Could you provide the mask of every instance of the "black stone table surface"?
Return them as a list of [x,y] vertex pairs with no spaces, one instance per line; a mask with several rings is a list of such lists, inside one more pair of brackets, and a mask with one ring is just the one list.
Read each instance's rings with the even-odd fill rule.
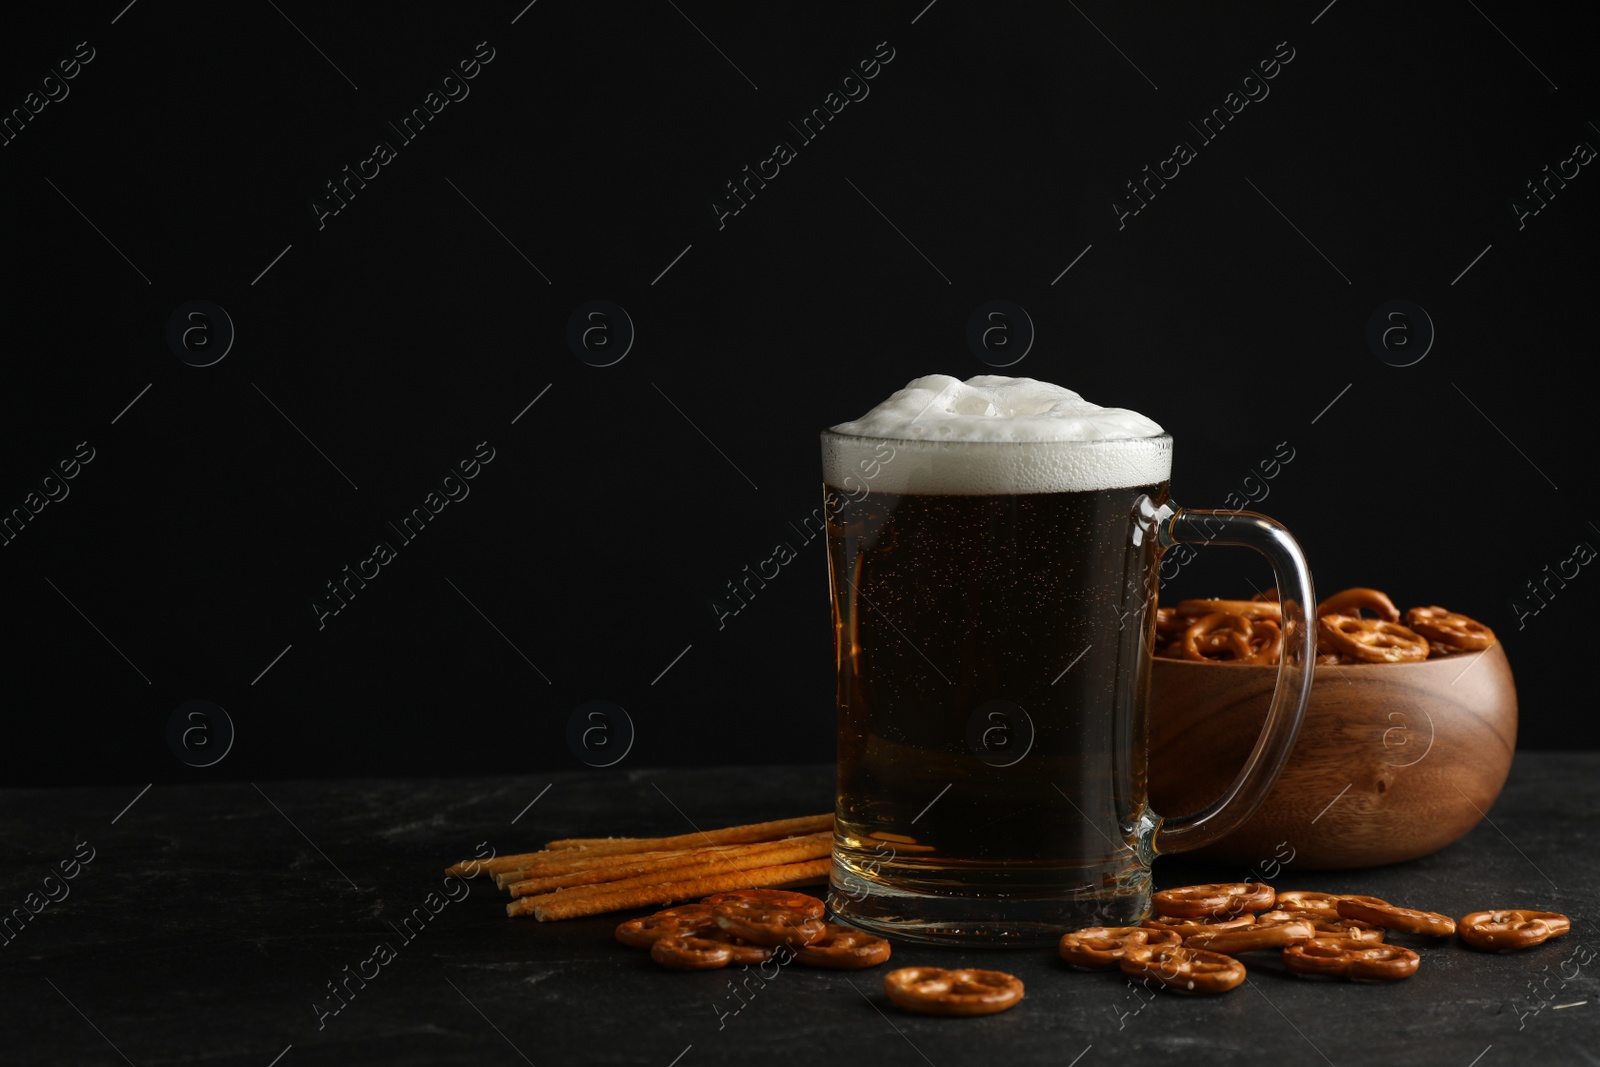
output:
[[[486,843],[503,854],[569,835],[659,834],[829,810],[832,769],[824,766],[569,772],[508,779],[300,781],[0,792],[4,932],[0,939],[0,1063],[255,1065],[566,1064],[1011,1064],[1435,1064],[1453,1067],[1593,1063],[1600,1054],[1600,931],[1596,930],[1600,753],[1519,753],[1508,785],[1486,821],[1453,846],[1411,863],[1355,872],[1282,872],[1278,887],[1360,892],[1457,916],[1488,906],[1522,906],[1572,915],[1573,932],[1529,951],[1501,955],[1472,952],[1456,941],[1421,945],[1422,969],[1410,980],[1383,986],[1307,980],[1285,973],[1269,953],[1254,954],[1248,983],[1221,997],[1189,997],[1131,987],[1119,974],[1072,971],[1048,949],[979,950],[897,945],[894,962],[1005,969],[1025,980],[1028,995],[1016,1008],[988,1018],[944,1019],[906,1015],[885,1001],[879,970],[840,973],[792,966],[758,971],[667,972],[611,938],[617,916],[545,924],[504,916],[504,896],[481,879],[447,897],[442,868]],[[1245,874],[1167,857],[1156,861],[1157,886],[1236,878]],[[401,920],[420,906],[429,920],[402,931]]]

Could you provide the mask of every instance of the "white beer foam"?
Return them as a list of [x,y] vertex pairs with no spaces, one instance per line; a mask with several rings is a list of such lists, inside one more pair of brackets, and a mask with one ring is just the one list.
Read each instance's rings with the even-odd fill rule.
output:
[[1033,379],[981,374],[964,382],[946,374],[919,377],[858,419],[833,426],[834,433],[850,436],[824,438],[824,470],[826,483],[849,490],[965,495],[1064,492],[1142,486],[1164,481],[1170,476],[1171,442],[1158,423],[1134,411],[1095,405],[1070,389]]

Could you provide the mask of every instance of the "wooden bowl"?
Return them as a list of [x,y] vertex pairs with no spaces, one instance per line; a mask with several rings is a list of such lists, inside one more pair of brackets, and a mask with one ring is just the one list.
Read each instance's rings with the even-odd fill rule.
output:
[[[1427,855],[1462,837],[1485,817],[1507,779],[1515,742],[1518,706],[1510,667],[1498,642],[1489,649],[1414,663],[1317,666],[1301,733],[1279,780],[1260,809],[1235,831],[1196,854],[1210,859],[1261,868],[1338,869],[1389,864]],[[1219,796],[1237,773],[1258,738],[1278,668],[1156,658],[1152,669],[1149,748],[1149,795],[1155,812],[1173,816],[1198,810]]]

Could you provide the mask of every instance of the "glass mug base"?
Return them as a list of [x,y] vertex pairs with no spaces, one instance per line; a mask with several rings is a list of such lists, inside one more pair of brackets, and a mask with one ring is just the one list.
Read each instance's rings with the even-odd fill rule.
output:
[[1026,947],[1055,943],[1063,933],[1091,926],[1133,926],[1150,916],[1151,871],[1134,853],[1090,868],[1076,867],[1062,881],[1079,888],[1043,890],[1034,895],[1025,891],[983,892],[974,890],[972,882],[1001,882],[1009,872],[999,869],[988,872],[965,872],[960,885],[921,890],[892,885],[852,868],[847,858],[835,852],[827,904],[837,920],[895,940],[932,944],[979,944]]

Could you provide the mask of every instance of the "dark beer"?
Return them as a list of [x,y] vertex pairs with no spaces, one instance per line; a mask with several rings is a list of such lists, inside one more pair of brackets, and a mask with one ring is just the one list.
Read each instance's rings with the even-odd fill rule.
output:
[[1144,739],[1136,707],[1146,689],[1154,591],[1154,546],[1148,536],[1133,544],[1141,497],[1165,503],[1165,482],[1124,488],[1020,495],[932,495],[873,492],[836,514],[827,528],[838,653],[838,752],[837,861],[855,876],[915,893],[1057,899],[1066,894],[1117,895],[1123,865],[1143,876],[1135,854],[1145,809]]

